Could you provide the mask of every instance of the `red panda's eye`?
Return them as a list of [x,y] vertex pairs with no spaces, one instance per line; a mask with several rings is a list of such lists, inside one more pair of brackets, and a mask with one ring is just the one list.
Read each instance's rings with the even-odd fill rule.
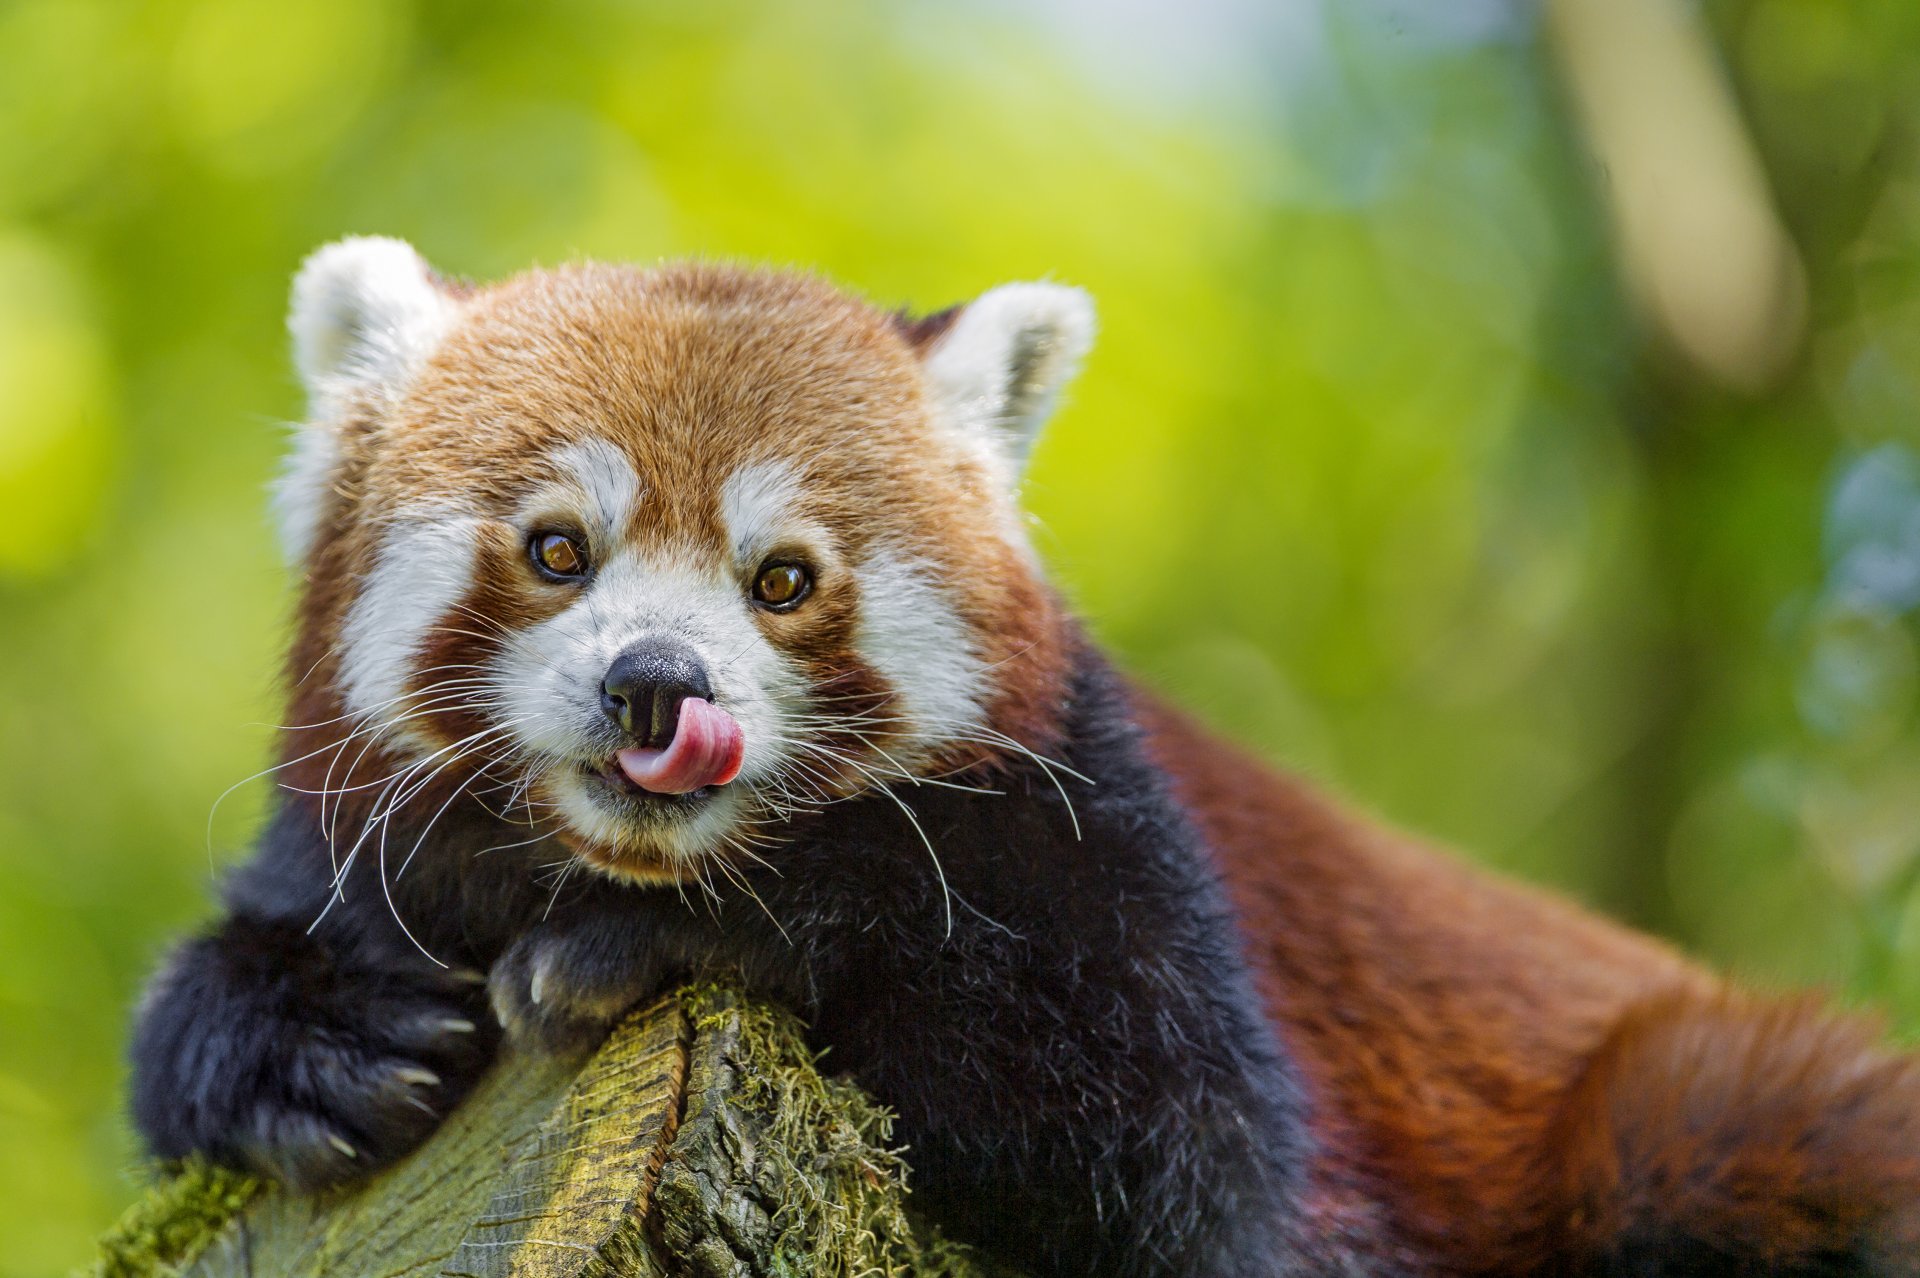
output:
[[794,607],[810,592],[812,581],[806,569],[794,563],[770,563],[763,566],[754,584],[753,596],[756,601],[770,608],[782,609]]
[[538,569],[551,579],[572,580],[584,576],[588,569],[588,559],[586,551],[579,541],[563,533],[535,534],[530,543],[530,553]]

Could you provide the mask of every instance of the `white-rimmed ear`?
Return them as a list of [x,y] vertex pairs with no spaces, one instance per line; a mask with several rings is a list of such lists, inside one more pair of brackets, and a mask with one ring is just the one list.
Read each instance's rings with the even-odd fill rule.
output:
[[409,244],[383,237],[353,237],[329,244],[310,255],[294,277],[288,321],[295,364],[309,398],[307,421],[297,429],[290,454],[273,494],[283,546],[289,560],[298,562],[310,551],[333,498],[333,475],[339,461],[338,430],[343,409],[354,400],[380,401],[396,396],[437,346],[453,320],[459,302],[435,278],[429,266]]
[[396,390],[440,342],[458,304],[436,280],[430,267],[408,243],[385,237],[351,237],[325,246],[308,257],[294,278],[288,322],[293,341],[295,363],[316,411],[349,389]]
[[1049,283],[1014,283],[993,288],[965,306],[951,324],[928,344],[923,362],[934,408],[948,424],[960,430],[992,439],[1017,471],[1024,466],[1032,446],[1058,398],[1091,347],[1095,325],[1092,300],[1080,289]]

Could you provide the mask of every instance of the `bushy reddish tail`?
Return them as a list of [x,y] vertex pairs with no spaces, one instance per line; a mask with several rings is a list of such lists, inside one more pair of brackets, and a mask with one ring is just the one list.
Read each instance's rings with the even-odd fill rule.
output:
[[1764,1002],[1726,994],[1684,993],[1648,1001],[1625,1015],[1570,1096],[1547,1151],[1561,1178],[1547,1225],[1555,1272],[1600,1275],[1920,1275],[1920,1059],[1882,1047],[1876,1025],[1825,1012],[1811,1000]]

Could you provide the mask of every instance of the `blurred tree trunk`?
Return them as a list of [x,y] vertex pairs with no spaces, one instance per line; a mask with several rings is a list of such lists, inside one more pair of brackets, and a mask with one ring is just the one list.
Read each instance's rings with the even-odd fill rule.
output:
[[[1549,0],[1543,26],[1577,139],[1591,156],[1594,198],[1608,222],[1619,289],[1648,342],[1615,387],[1615,401],[1646,489],[1645,617],[1631,694],[1644,711],[1634,742],[1615,770],[1620,804],[1605,904],[1638,925],[1670,934],[1680,931],[1666,870],[1670,841],[1700,772],[1693,734],[1710,702],[1715,650],[1736,640],[1735,618],[1706,635],[1689,614],[1689,597],[1714,564],[1701,513],[1727,478],[1720,467],[1729,452],[1717,437],[1746,402],[1775,394],[1797,369],[1807,331],[1808,281],[1801,255],[1780,217],[1768,175],[1701,12],[1680,0]],[[1741,598],[1737,582],[1715,596]]]

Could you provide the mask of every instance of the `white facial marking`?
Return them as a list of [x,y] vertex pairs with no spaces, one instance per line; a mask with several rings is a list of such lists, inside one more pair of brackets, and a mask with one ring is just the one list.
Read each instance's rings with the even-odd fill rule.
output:
[[[418,512],[401,518],[388,533],[342,628],[341,684],[349,711],[390,722],[401,709],[400,701],[418,671],[418,655],[427,637],[472,585],[480,520],[448,512]],[[401,741],[409,738],[402,725],[396,734]]]
[[[552,459],[565,477],[568,491],[560,503],[588,524],[588,530],[598,535],[602,546],[618,544],[641,497],[641,482],[629,458],[619,449],[605,440],[592,439],[557,450]],[[536,496],[535,504],[561,495],[544,492]]]
[[985,668],[970,648],[968,628],[948,600],[930,563],[890,550],[880,550],[856,571],[861,593],[861,615],[854,645],[866,660],[897,691],[900,713],[911,721],[908,736],[929,751],[952,737],[966,735],[984,724]]
[[290,564],[297,564],[309,555],[333,497],[331,480],[339,459],[338,437],[333,422],[307,423],[295,428],[289,454],[271,490],[271,503],[284,559]]
[[599,709],[599,684],[617,656],[638,640],[664,636],[688,645],[706,665],[716,702],[739,722],[746,743],[739,788],[722,788],[692,820],[655,832],[671,840],[669,854],[689,858],[712,851],[740,814],[743,790],[769,777],[781,764],[787,717],[799,707],[786,704],[799,680],[785,657],[760,634],[732,566],[645,557],[629,549],[604,560],[580,598],[549,619],[517,633],[505,642],[491,664],[502,718],[515,720],[514,734],[527,751],[559,761],[549,774],[549,793],[569,822],[590,839],[621,848],[635,835],[592,799],[587,781],[568,765],[602,765],[617,745]]
[[754,565],[778,544],[795,503],[799,481],[799,470],[790,462],[778,459],[747,464],[733,472],[722,487],[721,514],[738,564]]

